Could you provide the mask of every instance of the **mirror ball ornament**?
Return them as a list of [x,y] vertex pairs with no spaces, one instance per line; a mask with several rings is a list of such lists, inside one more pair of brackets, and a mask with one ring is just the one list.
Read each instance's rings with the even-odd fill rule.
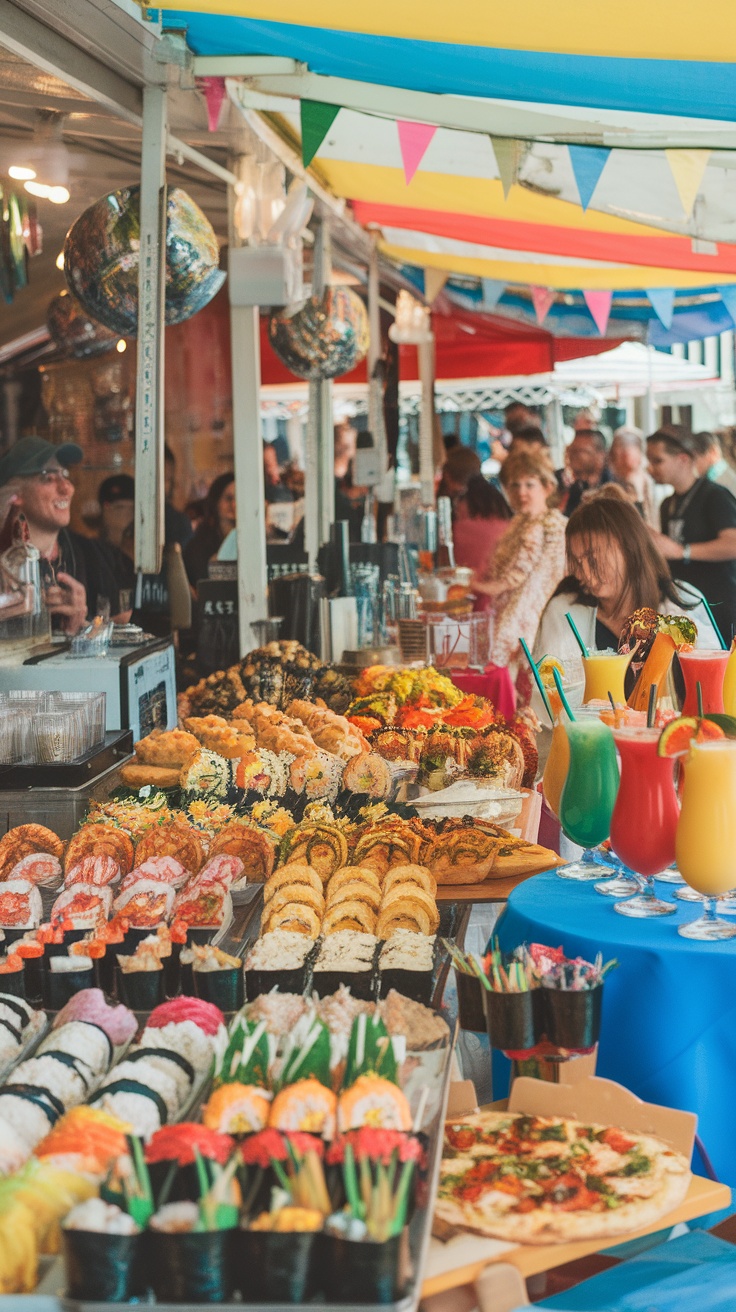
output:
[[52,298],[47,308],[46,317],[47,326],[54,342],[60,349],[78,358],[87,358],[102,354],[115,346],[118,339],[118,335],[90,317],[76,298],[67,291],[62,291]]
[[[69,288],[88,313],[119,337],[135,337],[137,333],[140,224],[139,217],[139,187],[131,187],[107,195],[83,212],[68,231],[64,246],[64,270]],[[226,276],[219,268],[219,250],[216,235],[208,219],[186,192],[178,187],[167,192],[165,321],[167,325],[179,323],[189,318],[210,301],[223,284]]]
[[269,338],[274,351],[291,372],[299,377],[312,380],[333,378],[351,371],[367,354],[369,339],[368,315],[362,301],[350,288],[328,287],[322,297],[313,296],[295,310],[280,310],[272,315],[269,324]]

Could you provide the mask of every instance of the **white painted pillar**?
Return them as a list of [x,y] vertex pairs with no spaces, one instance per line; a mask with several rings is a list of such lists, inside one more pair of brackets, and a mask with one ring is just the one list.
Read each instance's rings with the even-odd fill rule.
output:
[[435,366],[434,335],[417,345],[421,398],[419,420],[419,471],[423,506],[434,506],[435,500],[434,475],[435,470],[434,453],[434,376]]
[[[237,525],[239,636],[241,657],[255,646],[250,622],[267,617],[267,586],[265,498],[260,406],[261,365],[259,306],[230,305],[234,463]],[[231,248],[240,244],[233,220],[233,197],[231,191],[229,235]],[[244,157],[239,157],[234,166],[235,174],[240,174]]]
[[140,223],[135,454],[135,535],[134,564],[139,572],[158,573],[161,568],[164,534],[164,329],[166,242],[166,184],[165,157],[167,130],[166,87],[149,84],[144,88],[141,160]]
[[[334,445],[332,380],[314,380],[309,383],[309,414],[307,428],[305,468],[305,545],[311,569],[315,569],[319,547],[328,540],[330,527],[334,519]],[[321,297],[329,284],[331,269],[331,245],[328,221],[324,218],[317,218],[314,224],[315,238],[313,260],[313,295]]]

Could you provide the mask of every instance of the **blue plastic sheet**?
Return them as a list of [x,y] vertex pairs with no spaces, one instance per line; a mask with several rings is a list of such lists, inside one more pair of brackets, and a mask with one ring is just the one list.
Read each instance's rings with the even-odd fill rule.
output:
[[733,1312],[736,1307],[736,1247],[703,1231],[696,1230],[675,1240],[660,1245],[591,1279],[564,1293],[538,1303],[535,1307],[565,1312]]

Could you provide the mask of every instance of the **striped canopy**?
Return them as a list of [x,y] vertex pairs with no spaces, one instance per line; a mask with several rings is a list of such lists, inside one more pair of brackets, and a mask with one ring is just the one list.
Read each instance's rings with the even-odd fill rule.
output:
[[[289,138],[300,140],[300,99],[341,107],[311,163],[319,179],[352,203],[358,221],[381,227],[383,252],[398,263],[444,274],[575,293],[679,291],[692,295],[711,288],[712,322],[731,324],[736,265],[736,5],[732,0],[706,0],[698,9],[683,0],[570,0],[523,0],[520,6],[477,0],[373,0],[372,5],[352,6],[327,0],[182,0],[161,6],[165,28],[184,30],[194,54],[210,59],[205,71],[226,74],[237,56],[273,56],[298,61],[291,74],[267,69],[233,89],[246,108],[266,107]],[[396,120],[431,124],[437,128],[408,183]],[[580,169],[591,146],[605,160],[590,195],[584,197]],[[513,140],[520,145],[512,185],[499,162],[499,150]]]

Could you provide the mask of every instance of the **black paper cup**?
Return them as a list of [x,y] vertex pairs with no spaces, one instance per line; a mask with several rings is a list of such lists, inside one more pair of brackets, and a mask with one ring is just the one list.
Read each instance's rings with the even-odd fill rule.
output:
[[401,968],[390,968],[379,972],[379,998],[385,998],[390,990],[394,989],[401,994],[426,1005],[430,1005],[432,993],[433,975],[433,970],[412,970]]
[[126,1302],[143,1292],[141,1261],[141,1235],[118,1235],[69,1229],[62,1232],[67,1281],[66,1295],[71,1299],[94,1302]]
[[167,956],[162,957],[164,976],[164,985],[167,998],[176,997],[180,991],[180,960],[181,944],[171,942],[172,952]]
[[[45,968],[43,955],[32,958],[24,958],[24,984],[26,1001],[33,1005],[41,1002],[43,998],[43,988]],[[0,992],[5,990],[0,987]]]
[[307,1302],[316,1291],[315,1232],[281,1232],[244,1230],[237,1232],[235,1239],[236,1284],[245,1303],[266,1302],[295,1304]]
[[45,1008],[52,1011],[60,1010],[76,993],[94,986],[94,966],[89,968],[71,970],[55,973],[49,968],[45,971],[43,979],[43,1000]]
[[150,1011],[163,1002],[165,997],[164,974],[163,969],[127,972],[123,972],[118,965],[117,974],[117,994],[119,999],[132,1010],[141,1012]]
[[390,1304],[401,1298],[406,1281],[403,1236],[398,1235],[382,1243],[366,1240],[362,1241],[350,1240],[325,1232],[321,1237],[317,1249],[319,1255],[321,1278],[325,1301],[331,1303]]
[[229,1301],[234,1291],[233,1230],[183,1233],[164,1233],[149,1229],[147,1233],[146,1262],[148,1281],[158,1301],[163,1302],[208,1304]]
[[489,993],[481,983],[477,976],[455,970],[458,1004],[458,1020],[461,1030],[486,1033],[486,1014],[484,1004],[484,994]]
[[251,969],[244,972],[245,991],[247,999],[251,1001],[261,994],[269,992],[275,988],[284,993],[302,994],[306,988],[308,971],[308,967],[306,963],[302,966],[292,970],[275,970]]
[[0,973],[0,993],[6,993],[20,998],[26,1000],[26,991],[25,968],[24,964],[17,970],[4,972]]
[[593,988],[577,990],[567,990],[548,988],[540,988],[542,1012],[542,1025],[548,1041],[557,1047],[572,1051],[592,1049],[598,1041],[600,1033],[603,987],[602,983]]
[[535,1002],[535,995],[541,990],[529,990],[518,993],[507,993],[485,990],[483,999],[486,1010],[486,1026],[491,1047],[503,1051],[526,1051],[535,1047],[541,1034],[537,1021],[539,1004]]
[[245,998],[243,971],[242,966],[217,970],[207,971],[192,969],[195,996],[216,1005],[222,1012],[234,1012],[243,1006]]

